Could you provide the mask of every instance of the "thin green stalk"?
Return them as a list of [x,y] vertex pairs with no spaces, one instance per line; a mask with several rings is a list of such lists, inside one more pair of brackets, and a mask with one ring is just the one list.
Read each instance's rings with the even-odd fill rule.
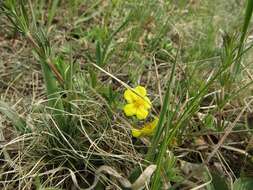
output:
[[244,41],[246,36],[250,21],[252,16],[253,8],[253,0],[248,0],[247,3],[247,4],[244,20],[244,24],[242,30],[242,34],[240,40],[240,49],[242,49]]
[[[189,118],[195,113],[199,106],[200,101],[202,100],[209,86],[219,77],[221,73],[225,72],[229,67],[225,68],[222,68],[208,81],[206,85],[205,85],[200,89],[198,94],[193,98],[183,113],[178,119],[178,120],[170,131],[167,129],[158,154],[157,158],[155,158],[154,154],[156,149],[157,149],[159,142],[161,138],[162,129],[161,128],[159,132],[159,122],[158,125],[157,130],[154,134],[158,133],[156,137],[152,142],[152,146],[149,151],[146,159],[150,161],[152,161],[156,160],[157,168],[157,170],[153,179],[152,180],[152,190],[156,190],[160,189],[161,182],[161,178],[158,176],[160,176],[162,171],[163,159],[165,156],[168,145],[172,143],[173,138],[175,138],[177,132],[180,128],[181,127],[183,122],[188,118]],[[168,88],[167,91],[164,101],[164,103],[167,103],[167,104],[166,108],[162,107],[163,114],[164,114],[162,119],[166,118],[165,117],[166,109],[168,108],[168,102],[170,95]],[[168,121],[170,125],[167,126],[171,126],[171,121],[172,117],[168,117]],[[170,85],[172,83],[173,77],[169,79],[169,83]],[[169,85],[170,89],[172,87]],[[174,74],[174,71],[171,73]],[[161,114],[162,116],[162,111]]]
[[52,2],[51,0],[51,5],[50,9],[48,13],[47,28],[49,28],[51,26],[52,22],[57,10],[59,2],[59,0],[53,0]]
[[[250,21],[252,16],[253,8],[253,0],[248,0],[247,3],[243,26],[240,40],[238,52],[238,56],[240,55],[244,48],[244,44]],[[241,62],[241,58],[234,64],[236,64],[235,67],[235,73],[238,74],[239,70],[240,72]]]
[[[156,159],[156,162],[157,168],[155,172],[155,174],[152,180],[152,184],[151,189],[161,189],[159,188],[161,185],[161,173],[163,173],[163,168],[164,158],[166,157],[166,153],[168,146],[167,147],[168,143],[165,141],[167,140],[165,140],[161,143],[163,144],[160,146],[158,155]],[[165,138],[169,135],[169,130],[172,126],[172,119],[174,114],[171,114],[173,115],[168,118],[167,129],[165,133]]]
[[[161,146],[160,146],[158,155],[156,159],[156,162],[157,168],[154,175],[152,180],[152,184],[151,189],[160,189],[161,183],[161,173],[165,173],[163,168],[164,164],[165,159],[166,161],[167,154],[166,152],[168,148],[168,145],[170,145],[170,142],[168,142],[168,138],[167,137],[171,135],[171,131],[174,127],[172,123],[173,119],[178,112],[180,107],[180,104],[177,104],[175,109],[173,112],[168,111],[167,118],[168,118],[166,124],[167,127],[166,128],[164,136],[165,139],[161,142]],[[177,94],[179,85],[178,83],[175,92],[175,94]],[[174,101],[171,101],[171,105],[173,102]],[[175,137],[175,135],[172,136]],[[173,106],[172,104],[171,106]]]
[[171,72],[170,79],[169,79],[166,91],[165,96],[163,103],[162,108],[157,126],[154,134],[155,134],[153,138],[152,139],[151,147],[150,147],[146,156],[146,160],[150,161],[154,161],[156,148],[157,148],[161,137],[163,132],[164,128],[163,124],[166,116],[167,111],[169,106],[170,100],[172,83],[174,78],[176,65],[176,61],[174,61],[173,66]]
[[128,15],[124,22],[114,31],[106,41],[103,48],[102,47],[100,43],[98,42],[96,46],[96,54],[98,55],[96,55],[99,66],[105,66],[108,53],[109,48],[112,41],[115,35],[123,29],[128,23],[130,19],[130,15]]

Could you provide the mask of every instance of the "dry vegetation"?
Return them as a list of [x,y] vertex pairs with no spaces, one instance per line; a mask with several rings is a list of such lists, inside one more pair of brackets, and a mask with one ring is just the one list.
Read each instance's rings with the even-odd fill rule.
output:
[[[47,0],[2,0],[0,4],[0,168],[0,189],[10,190],[15,189],[25,190],[82,189],[150,189],[154,190],[167,189],[203,189],[214,190],[225,189],[244,190],[251,189],[253,168],[252,157],[253,144],[252,135],[253,122],[252,89],[252,40],[250,19],[253,5],[253,1],[223,0],[126,0],[75,0],[69,1]],[[133,88],[139,85],[144,86],[152,103],[149,115],[145,120],[139,120],[135,117],[127,117],[123,110],[125,102],[123,95],[127,88]],[[131,128],[143,126],[157,115],[160,119],[152,135],[139,138],[132,137]]]

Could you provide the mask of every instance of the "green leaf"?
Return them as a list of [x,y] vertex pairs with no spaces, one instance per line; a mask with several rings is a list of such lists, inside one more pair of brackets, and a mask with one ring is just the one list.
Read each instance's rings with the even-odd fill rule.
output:
[[215,131],[216,131],[215,124],[214,118],[215,119],[211,114],[207,114],[204,118],[203,122],[204,122],[205,127],[209,128],[207,129],[211,129]]
[[237,179],[234,183],[233,189],[236,190],[252,190],[253,186],[253,178],[248,178],[244,177],[246,178],[241,178]]
[[225,190],[229,190],[228,185],[227,185],[225,177],[222,176],[215,172],[211,172],[212,178],[212,183],[207,186],[207,190],[220,190],[218,189]]
[[101,46],[99,41],[97,41],[96,46],[96,61],[97,65],[101,66],[102,64],[103,59],[102,61],[102,59]]

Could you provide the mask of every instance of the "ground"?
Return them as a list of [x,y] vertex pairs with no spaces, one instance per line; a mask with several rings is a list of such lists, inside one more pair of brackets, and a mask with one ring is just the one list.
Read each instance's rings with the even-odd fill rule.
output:
[[[96,185],[95,189],[124,189],[124,182],[132,184],[136,181],[147,189],[234,189],[238,188],[246,178],[247,184],[252,183],[249,179],[252,175],[252,91],[252,50],[247,48],[252,46],[251,24],[241,47],[247,1],[229,0],[168,0],[113,0],[35,1],[6,0],[14,3],[18,16],[12,23],[9,18],[16,18],[8,12],[8,7],[2,8],[0,19],[0,113],[0,189],[78,189],[92,187]],[[143,85],[152,104],[148,117],[143,120],[124,114],[125,101],[124,96],[125,90]],[[160,119],[153,134],[139,137],[132,137],[131,128],[147,127],[156,116]],[[25,11],[28,15],[28,29],[18,27],[17,21]],[[141,176],[144,172],[148,177]],[[132,189],[137,189],[133,184]]]

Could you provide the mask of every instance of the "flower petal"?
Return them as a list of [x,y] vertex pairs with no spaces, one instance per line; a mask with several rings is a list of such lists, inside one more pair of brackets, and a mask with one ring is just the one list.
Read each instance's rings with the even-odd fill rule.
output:
[[143,107],[139,107],[136,111],[136,115],[139,120],[145,119],[148,115],[148,113],[147,109],[146,109]]
[[124,97],[127,101],[128,103],[132,103],[134,100],[134,94],[135,96],[134,91],[133,93],[131,89],[127,89],[124,93]]
[[141,130],[142,135],[145,136],[149,136],[153,134],[156,127],[158,123],[159,120],[156,116],[155,119],[153,121],[146,124],[145,124]]
[[136,114],[136,109],[134,105],[135,104],[126,104],[124,107],[124,113],[128,116],[132,116]]
[[141,129],[132,128],[131,130],[132,132],[132,136],[138,138],[144,137],[145,136],[149,136],[153,135],[155,129],[158,123],[159,119],[158,117],[154,117],[154,120],[143,125]]
[[146,109],[150,109],[152,104],[149,98],[148,97],[144,97],[143,101],[144,103],[143,104]]
[[158,124],[159,118],[158,117],[154,117],[154,120],[151,122],[152,128],[156,128],[157,124]]
[[147,93],[145,88],[141,86],[138,86],[134,89],[137,94],[144,97],[144,95],[145,97]]
[[141,129],[141,133],[142,131],[143,136],[148,136],[152,135],[154,130],[152,129],[150,125],[147,126]]
[[131,129],[132,135],[132,136],[137,138],[141,136],[142,133],[141,130],[133,128]]

